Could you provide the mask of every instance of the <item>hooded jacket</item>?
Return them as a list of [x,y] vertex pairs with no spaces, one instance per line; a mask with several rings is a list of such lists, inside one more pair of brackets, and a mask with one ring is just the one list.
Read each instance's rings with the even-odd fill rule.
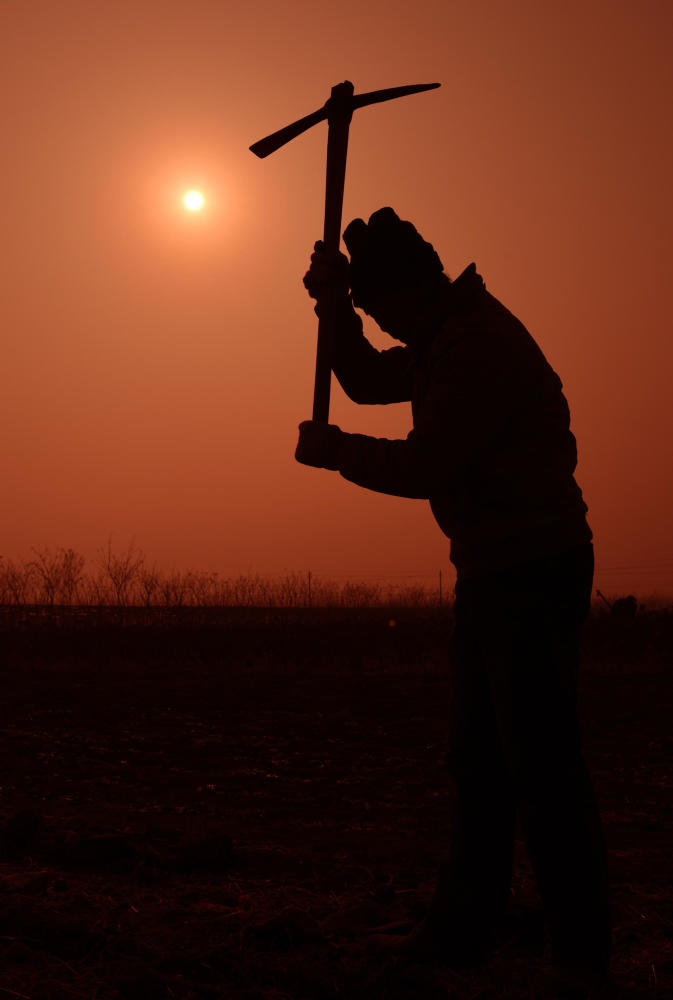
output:
[[342,432],[339,441],[336,466],[343,477],[363,487],[396,496],[427,499],[442,531],[451,539],[451,558],[461,578],[490,573],[539,557],[556,554],[591,540],[582,493],[573,476],[577,462],[576,440],[570,430],[570,415],[560,380],[523,324],[487,291],[473,263],[448,288],[444,320],[437,334],[420,348],[401,346],[378,352],[364,337],[361,319],[350,306],[341,317],[333,353],[333,369],[344,391],[356,403],[377,405],[411,400],[413,429],[405,439],[395,440]]

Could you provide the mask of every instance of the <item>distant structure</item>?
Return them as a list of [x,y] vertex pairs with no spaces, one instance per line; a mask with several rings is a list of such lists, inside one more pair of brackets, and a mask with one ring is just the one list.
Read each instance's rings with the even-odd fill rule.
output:
[[614,601],[609,601],[601,591],[597,589],[596,593],[604,602],[610,610],[610,614],[615,620],[624,621],[629,621],[634,619],[638,610],[638,606],[636,598],[632,595],[617,599]]

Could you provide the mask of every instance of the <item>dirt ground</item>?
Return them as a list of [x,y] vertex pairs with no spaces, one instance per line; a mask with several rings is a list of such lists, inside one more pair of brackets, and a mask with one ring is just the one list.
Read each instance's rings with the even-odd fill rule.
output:
[[[521,843],[517,844],[511,937],[486,968],[459,972],[401,962],[379,946],[383,933],[410,928],[424,913],[446,845],[450,795],[444,766],[448,623],[444,616],[397,615],[380,610],[364,619],[261,620],[218,625],[6,624],[1,632],[3,697],[0,701],[0,996],[45,1000],[146,1000],[218,998],[388,1000],[545,998],[545,935],[532,876]],[[629,997],[673,997],[672,731],[673,616],[663,613],[620,624],[598,615],[587,626],[581,702],[587,754],[605,821],[614,896],[614,976]]]

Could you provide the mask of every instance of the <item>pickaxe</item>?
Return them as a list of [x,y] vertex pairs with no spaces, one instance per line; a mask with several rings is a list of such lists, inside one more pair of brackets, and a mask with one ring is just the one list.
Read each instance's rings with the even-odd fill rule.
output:
[[[440,87],[439,83],[404,86],[355,95],[353,83],[346,81],[333,87],[329,98],[321,108],[257,142],[249,149],[262,159],[316,124],[327,119],[328,129],[325,207],[323,240],[326,251],[337,253],[340,245],[343,198],[349,127],[353,112],[361,107]],[[313,420],[327,422],[329,417],[331,374],[331,350],[336,318],[336,299],[327,297],[321,304],[319,320],[313,407]]]

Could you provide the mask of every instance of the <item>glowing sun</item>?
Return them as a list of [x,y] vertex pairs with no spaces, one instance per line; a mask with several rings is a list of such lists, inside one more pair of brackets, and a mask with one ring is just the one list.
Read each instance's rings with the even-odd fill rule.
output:
[[198,211],[202,209],[204,204],[204,198],[201,192],[194,190],[190,190],[184,195],[183,200],[184,206],[190,211]]

